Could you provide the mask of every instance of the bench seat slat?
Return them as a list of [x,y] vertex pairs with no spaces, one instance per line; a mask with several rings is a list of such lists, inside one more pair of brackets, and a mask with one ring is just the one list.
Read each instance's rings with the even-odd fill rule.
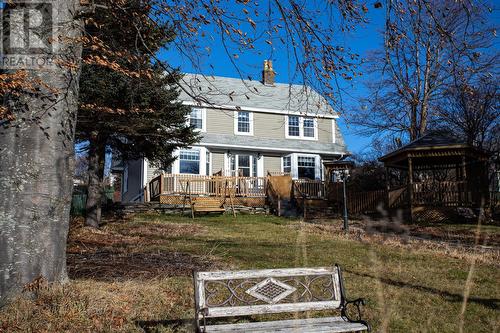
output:
[[341,317],[326,317],[322,318],[299,319],[264,322],[240,323],[232,324],[212,325],[206,326],[206,333],[227,333],[246,332],[253,333],[300,332],[321,333],[356,332],[368,330],[365,325],[358,323],[352,323],[344,321]]

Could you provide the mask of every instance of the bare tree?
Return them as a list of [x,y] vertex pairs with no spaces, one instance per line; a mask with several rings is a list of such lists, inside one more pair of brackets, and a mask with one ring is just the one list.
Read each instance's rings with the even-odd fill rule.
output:
[[[25,31],[32,31],[50,44],[61,44],[54,67],[46,65],[24,71],[9,70],[1,73],[0,92],[4,102],[0,110],[1,137],[0,142],[0,237],[0,304],[10,294],[20,290],[25,284],[42,277],[49,281],[66,281],[65,255],[74,165],[74,154],[73,150],[82,44],[90,42],[98,55],[84,60],[134,76],[134,72],[128,72],[118,63],[109,60],[108,54],[115,54],[116,50],[96,38],[82,38],[82,14],[89,15],[105,6],[124,11],[132,0],[51,0],[48,9],[53,14],[51,19],[38,26],[23,26],[39,20],[22,19],[11,31],[25,37]],[[260,55],[263,45],[268,45],[272,52],[286,52],[290,58],[290,71],[304,83],[315,87],[332,101],[336,101],[337,79],[350,79],[358,74],[356,70],[357,55],[336,42],[334,36],[340,32],[352,29],[362,22],[366,8],[356,0],[335,0],[320,2],[285,0],[270,0],[265,7],[256,1],[240,0],[235,1],[173,0],[145,0],[152,9],[149,21],[130,17],[137,30],[130,32],[140,44],[147,45],[143,39],[155,37],[143,35],[140,24],[153,24],[177,31],[177,49],[201,69],[205,50],[199,39],[216,40],[224,46],[228,61],[237,69],[242,68],[237,59],[240,54],[250,52]],[[120,54],[124,61],[141,61],[125,52]],[[40,1],[24,0],[22,6],[36,6]],[[18,0],[8,1],[8,9],[22,5]],[[12,54],[12,61],[18,61],[27,54]],[[169,70],[168,64],[159,61]],[[239,70],[242,79],[246,75]]]
[[444,95],[444,102],[437,109],[441,125],[447,127],[452,130],[457,134],[465,138],[468,144],[481,148],[486,149],[498,148],[500,143],[500,94],[498,86],[498,77],[484,77],[475,82],[467,82],[463,79],[457,78],[454,84],[447,89]]
[[491,31],[484,26],[482,4],[473,4],[467,1],[438,1],[408,0],[400,1],[386,0],[386,25],[384,35],[384,48],[373,55],[369,62],[370,83],[368,85],[370,95],[362,101],[358,114],[354,115],[354,122],[364,127],[363,133],[390,133],[406,140],[413,140],[419,137],[425,132],[433,118],[436,105],[440,103],[444,93],[451,81],[453,69],[456,64],[474,60],[479,50],[488,46],[490,40],[494,37]]

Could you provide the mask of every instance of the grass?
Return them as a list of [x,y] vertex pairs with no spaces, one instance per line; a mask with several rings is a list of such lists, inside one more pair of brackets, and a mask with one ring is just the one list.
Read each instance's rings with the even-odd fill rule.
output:
[[[338,263],[343,266],[348,298],[364,297],[367,301],[365,315],[376,331],[387,332],[459,332],[462,328],[464,332],[497,332],[500,326],[500,298],[498,254],[479,254],[423,243],[402,243],[391,238],[371,237],[355,231],[347,238],[334,226],[306,224],[297,220],[255,215],[242,215],[235,219],[229,216],[208,216],[193,220],[184,217],[152,214],[137,216],[129,220],[110,222],[98,232],[73,224],[68,249],[68,264],[71,282],[64,285],[55,285],[38,290],[34,298],[22,297],[0,311],[0,331],[17,332],[35,331],[40,332],[187,332],[192,331],[188,322],[193,316],[193,293],[190,272],[193,268],[212,269],[247,269],[286,267],[326,266]],[[497,233],[498,229],[488,226],[488,232]],[[465,303],[463,296],[469,294]]]

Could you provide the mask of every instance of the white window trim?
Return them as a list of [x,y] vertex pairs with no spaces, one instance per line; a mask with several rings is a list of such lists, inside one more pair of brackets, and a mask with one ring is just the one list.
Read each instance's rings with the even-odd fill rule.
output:
[[148,174],[148,168],[149,164],[147,159],[145,158],[143,158],[143,187],[147,186],[148,182],[148,178],[147,180]]
[[[291,156],[291,173],[292,179],[298,179],[298,157],[314,157],[315,159],[315,179],[322,179],[321,170],[321,166],[322,160],[320,155],[318,154],[309,154],[297,153],[293,153],[289,155],[286,156]],[[283,157],[282,159],[282,173],[283,171]]]
[[281,156],[281,173],[282,173],[286,172],[284,170],[284,158],[286,157],[290,157],[290,174],[292,174],[293,165],[292,158],[292,154],[288,154],[290,155]]
[[[172,173],[175,174],[181,174],[180,171],[180,151],[183,150],[194,150],[199,151],[200,157],[199,164],[200,162],[199,169],[199,175],[207,175],[206,164],[206,155],[207,149],[204,147],[189,147],[187,148],[179,149],[174,152],[173,156],[177,157],[172,166]],[[210,164],[210,169],[212,166],[212,164]],[[211,159],[211,154],[210,157]]]
[[[212,156],[212,152],[207,150],[206,149],[206,153],[208,153],[208,162],[209,166],[209,170],[204,170],[206,171],[206,175],[211,176],[213,175],[213,171]],[[206,167],[207,161],[205,161],[205,169]],[[206,156],[207,154],[205,154],[206,158],[207,156]]]
[[[317,118],[313,117],[309,117],[299,116],[299,136],[290,136],[289,133],[289,117],[287,114],[285,117],[285,138],[287,139],[308,140],[313,141],[317,141],[318,139],[318,125]],[[304,136],[304,118],[309,118],[313,119],[314,125],[314,137],[308,137]],[[292,115],[295,116],[297,115]]]
[[[202,128],[200,129],[197,128],[193,130],[199,132],[206,132],[207,125],[206,122],[206,108],[193,106],[192,108],[191,106],[191,110],[193,109],[197,109],[201,110],[202,120]],[[190,124],[190,114],[188,114],[186,122],[189,127]]]
[[335,119],[331,119],[332,125],[332,143],[336,143],[336,123]]
[[[251,177],[264,177],[264,157],[261,153],[261,157],[259,158],[259,152],[249,152],[239,151],[237,152],[231,152],[231,156],[234,156],[236,160],[235,161],[236,165],[235,166],[237,171],[239,169],[238,160],[237,156],[242,155],[248,155],[251,157],[250,162],[250,172],[254,171],[253,170],[253,159],[257,159],[257,175],[252,175]],[[226,176],[230,176],[231,170],[231,165],[230,158],[227,152],[224,155],[224,168],[225,168],[224,172]]]
[[[254,134],[254,121],[253,112],[247,111],[235,111],[234,114],[233,119],[234,117],[234,134],[236,135],[240,135],[253,136]],[[249,114],[250,128],[250,132],[239,132],[238,129],[238,112],[248,112]]]

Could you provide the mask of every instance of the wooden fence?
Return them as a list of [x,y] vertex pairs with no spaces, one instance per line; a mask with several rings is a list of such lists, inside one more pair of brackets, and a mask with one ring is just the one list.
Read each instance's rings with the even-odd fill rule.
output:
[[355,192],[348,193],[348,211],[352,214],[360,214],[368,212],[372,212],[376,211],[379,205],[386,203],[387,199],[387,190],[375,190],[377,191]]
[[[346,192],[347,200],[347,208],[349,214],[361,214],[376,211],[379,205],[386,205],[387,201],[387,192],[385,189],[370,191],[353,191],[348,188]],[[331,206],[336,207],[341,211],[344,204],[342,183],[330,183],[328,187],[328,200]]]

